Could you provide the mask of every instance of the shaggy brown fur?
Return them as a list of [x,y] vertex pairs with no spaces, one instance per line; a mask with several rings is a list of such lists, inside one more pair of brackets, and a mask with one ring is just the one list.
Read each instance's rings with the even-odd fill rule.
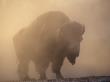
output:
[[36,71],[39,72],[40,76],[40,79],[46,79],[46,73],[45,75],[46,69],[47,69],[50,62],[52,63],[52,69],[55,74],[56,72],[56,78],[63,78],[63,77],[60,71],[65,57],[67,57],[67,58],[71,64],[74,64],[75,62],[76,57],[78,57],[79,53],[80,45],[81,39],[82,41],[82,36],[84,32],[84,29],[82,25],[76,22],[71,22],[67,16],[61,12],[57,11],[51,11],[53,12],[49,12],[40,16],[28,27],[23,29],[13,37],[15,38],[13,39],[16,52],[17,57],[19,61],[18,68],[18,72],[20,79],[29,79],[28,72],[28,67],[30,60],[31,62],[32,60],[36,67]]

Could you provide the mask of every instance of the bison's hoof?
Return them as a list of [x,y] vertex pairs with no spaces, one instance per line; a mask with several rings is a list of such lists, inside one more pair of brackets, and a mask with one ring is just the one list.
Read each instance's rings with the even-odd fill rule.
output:
[[25,77],[27,78],[25,78],[21,79],[26,81],[29,80],[37,80],[34,78]]
[[35,78],[31,78],[30,80],[37,80]]
[[59,77],[59,75],[55,77],[59,80],[61,79],[61,80],[65,78],[61,75]]
[[47,78],[40,78],[37,80],[47,80]]

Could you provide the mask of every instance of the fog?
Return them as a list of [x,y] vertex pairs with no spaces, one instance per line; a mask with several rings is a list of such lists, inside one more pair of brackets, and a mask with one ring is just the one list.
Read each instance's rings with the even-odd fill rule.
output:
[[[98,75],[102,76],[106,75],[110,75],[110,49],[110,23],[110,9],[109,11],[110,5],[110,1],[108,0],[44,0],[0,0],[0,80],[9,80],[18,79],[17,72],[17,64],[18,62],[13,45],[12,39],[15,34],[21,29],[27,26],[32,23],[32,21],[38,17],[39,15],[48,11],[54,10],[58,10],[63,12],[73,20],[77,21],[83,24],[85,24],[86,30],[85,34],[84,35],[84,39],[81,43],[81,48],[80,55],[77,60],[76,64],[74,66],[70,65],[66,59],[62,68],[62,72],[65,78],[66,77],[76,77],[91,76]],[[30,67],[30,73],[29,71],[30,76],[35,77],[37,78],[38,74],[35,71],[34,65],[31,62]],[[54,74],[50,71],[49,67],[47,74],[49,78],[55,78]]]

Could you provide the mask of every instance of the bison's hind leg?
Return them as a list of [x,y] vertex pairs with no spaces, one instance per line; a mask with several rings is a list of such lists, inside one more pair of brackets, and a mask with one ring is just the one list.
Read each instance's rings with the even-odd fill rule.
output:
[[[46,76],[46,71],[49,65],[49,62],[46,62],[44,61],[42,62],[38,65],[36,65],[36,69],[39,74],[40,74],[40,78],[38,79],[44,80],[48,79]],[[36,63],[35,62],[35,64],[36,64]]]
[[28,68],[29,64],[29,61],[26,61],[25,58],[22,62],[20,59],[18,66],[18,73],[20,80],[30,80],[30,77],[28,75],[29,66]]
[[47,79],[45,71],[40,71],[39,74],[40,74],[40,78],[38,79],[42,80],[46,80]]

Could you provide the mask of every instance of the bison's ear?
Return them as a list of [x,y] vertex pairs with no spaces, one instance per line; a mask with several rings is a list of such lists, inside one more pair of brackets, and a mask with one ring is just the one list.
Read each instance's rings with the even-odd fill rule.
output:
[[84,26],[83,24],[81,29],[83,35],[85,31],[85,25]]

